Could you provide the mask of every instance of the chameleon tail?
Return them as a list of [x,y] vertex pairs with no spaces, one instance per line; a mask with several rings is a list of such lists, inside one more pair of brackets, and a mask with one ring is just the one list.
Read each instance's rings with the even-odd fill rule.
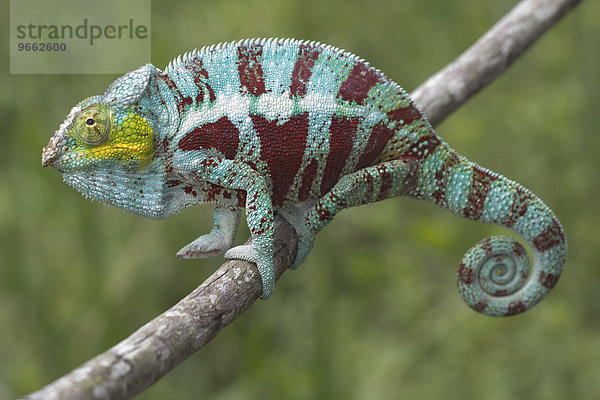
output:
[[505,316],[518,314],[527,310],[539,302],[557,283],[565,263],[567,251],[566,237],[559,221],[549,207],[527,189],[515,182],[468,161],[451,150],[444,143],[436,149],[436,156],[425,158],[418,169],[413,195],[427,199],[463,217],[486,223],[504,226],[519,234],[533,252],[533,267],[529,270],[529,258],[525,249],[517,240],[502,236],[496,236],[482,240],[467,251],[460,265],[457,275],[459,291],[465,302],[476,311],[493,316]]

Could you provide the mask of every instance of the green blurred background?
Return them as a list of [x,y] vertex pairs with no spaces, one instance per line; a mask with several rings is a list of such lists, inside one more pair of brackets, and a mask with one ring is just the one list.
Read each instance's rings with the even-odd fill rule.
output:
[[[344,212],[319,235],[316,246],[301,269],[283,275],[271,300],[256,304],[204,348],[137,398],[142,399],[379,399],[383,398],[414,399],[600,399],[600,214],[598,210],[600,99],[600,3],[583,2],[501,77],[440,125],[436,131],[461,154],[530,188],[552,207],[565,227],[569,243],[568,265],[556,289],[537,308],[517,317],[498,319],[481,316],[464,305],[456,291],[455,276],[460,257],[475,241],[504,230],[464,220],[431,204],[400,198]],[[0,20],[4,27],[0,83],[0,352],[0,399],[9,399],[36,390],[113,345],[190,292],[221,264],[222,258],[184,262],[174,259],[175,251],[212,227],[210,207],[196,207],[158,223],[89,201],[63,183],[58,172],[40,167],[41,150],[72,106],[82,98],[102,92],[115,75],[8,75],[8,2],[3,2]],[[152,62],[162,69],[174,56],[197,47],[249,37],[292,37],[317,40],[350,50],[371,62],[409,91],[452,60],[514,6],[516,1],[447,0],[329,1],[152,1]],[[245,226],[238,239],[244,241]]]

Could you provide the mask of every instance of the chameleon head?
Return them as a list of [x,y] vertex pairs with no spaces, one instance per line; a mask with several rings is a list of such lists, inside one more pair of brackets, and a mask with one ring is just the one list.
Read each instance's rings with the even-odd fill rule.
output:
[[94,98],[89,98],[75,106],[67,118],[42,152],[42,166],[52,166],[64,173],[87,170],[99,167],[118,166],[132,170],[138,169],[146,165],[152,160],[154,152],[154,138],[153,131],[140,106],[134,104],[124,107],[105,102],[99,102]]
[[160,218],[166,215],[164,210],[168,205],[168,199],[165,195],[164,187],[165,179],[165,168],[155,149],[156,124],[152,116],[149,89],[157,70],[153,65],[148,64],[115,80],[102,95],[91,97],[82,101],[73,108],[42,152],[42,166],[52,166],[62,173],[64,181],[86,196],[134,213],[154,218]]
[[148,164],[154,155],[154,134],[146,112],[141,104],[150,83],[157,70],[152,64],[147,64],[113,81],[103,95],[87,98],[74,107],[42,152],[42,166],[52,166],[64,173],[80,172],[97,168],[110,168],[134,170]]

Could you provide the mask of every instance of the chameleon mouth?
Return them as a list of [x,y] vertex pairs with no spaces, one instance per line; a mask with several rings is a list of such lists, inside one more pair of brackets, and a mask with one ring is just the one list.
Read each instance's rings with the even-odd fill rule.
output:
[[56,170],[61,173],[65,173],[67,171],[63,168],[64,166],[64,160],[61,156],[52,160],[48,163],[44,165],[44,163],[42,163],[43,168],[44,167],[50,166],[52,167]]

